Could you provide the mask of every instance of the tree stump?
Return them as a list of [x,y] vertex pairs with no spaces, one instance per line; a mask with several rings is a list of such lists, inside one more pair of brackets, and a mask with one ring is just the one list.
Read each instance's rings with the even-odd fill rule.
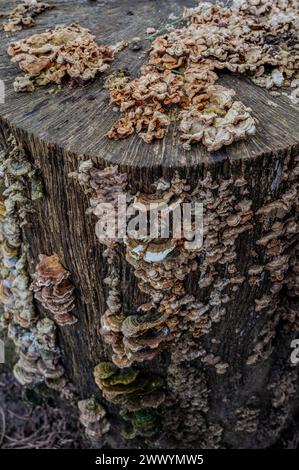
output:
[[[0,77],[5,83],[6,92],[5,103],[0,105],[1,147],[8,153],[12,135],[42,179],[45,196],[33,201],[22,230],[22,242],[29,245],[28,264],[29,275],[34,276],[39,255],[57,255],[75,287],[75,324],[58,327],[58,340],[68,381],[73,385],[76,399],[87,399],[93,396],[105,407],[111,428],[103,441],[93,445],[119,447],[144,446],[178,448],[257,448],[294,446],[296,419],[298,415],[298,368],[291,363],[291,343],[299,334],[298,310],[295,295],[298,290],[298,268],[296,257],[298,246],[298,151],[299,141],[298,112],[286,96],[274,97],[245,78],[225,73],[221,74],[220,83],[234,89],[241,101],[251,108],[257,123],[257,135],[210,154],[200,143],[187,152],[179,144],[177,122],[171,125],[165,139],[148,145],[135,136],[116,143],[105,136],[118,117],[109,105],[109,95],[102,85],[106,75],[121,68],[126,68],[132,77],[137,76],[150,43],[146,38],[147,27],[165,28],[170,13],[180,14],[183,6],[196,6],[193,0],[166,0],[162,2],[142,0],[77,1],[55,0],[56,8],[39,16],[35,28],[10,34],[1,31],[1,54]],[[204,245],[190,262],[193,267],[184,276],[180,286],[196,305],[195,312],[183,304],[176,313],[176,319],[165,340],[160,343],[152,359],[133,363],[143,377],[158,376],[164,380],[163,402],[159,405],[160,419],[159,432],[154,435],[136,430],[122,437],[121,432],[126,422],[121,417],[122,407],[108,400],[95,383],[93,372],[96,365],[112,359],[112,349],[100,333],[101,319],[106,312],[111,286],[105,282],[111,268],[105,255],[106,248],[95,235],[96,216],[87,212],[91,198],[69,174],[78,171],[79,163],[90,159],[97,170],[116,165],[119,174],[126,174],[128,193],[154,196],[158,190],[154,184],[161,179],[170,184],[175,180],[184,181],[184,191],[204,204]],[[12,84],[19,71],[5,52],[12,41],[63,23],[78,23],[95,34],[99,44],[111,44],[137,36],[141,37],[140,50],[125,49],[119,54],[108,72],[86,87],[62,88],[58,93],[48,94],[50,87],[40,88],[33,93],[15,93]],[[118,293],[125,316],[142,315],[138,308],[150,299],[140,285],[137,268],[127,260],[125,245],[119,244],[111,261],[119,276]],[[35,298],[34,303],[38,318],[54,316]],[[7,2],[0,0],[1,11],[7,8]]]

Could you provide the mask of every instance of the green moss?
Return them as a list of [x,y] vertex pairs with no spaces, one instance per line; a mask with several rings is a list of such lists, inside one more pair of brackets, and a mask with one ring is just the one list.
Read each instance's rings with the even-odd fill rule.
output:
[[101,380],[106,379],[116,374],[119,369],[113,364],[109,362],[102,362],[97,365],[94,370],[94,375],[96,379]]
[[148,438],[156,436],[159,432],[160,428],[160,423],[161,417],[159,412],[155,410],[142,410],[132,413],[122,412],[121,414],[122,418],[131,423],[131,429],[123,431],[123,437],[126,439],[132,439],[138,437],[144,437]]
[[123,369],[118,371],[117,374],[113,375],[112,377],[105,380],[105,385],[111,386],[118,385],[122,384],[125,385],[131,384],[135,382],[139,374],[139,370],[131,368],[129,369]]

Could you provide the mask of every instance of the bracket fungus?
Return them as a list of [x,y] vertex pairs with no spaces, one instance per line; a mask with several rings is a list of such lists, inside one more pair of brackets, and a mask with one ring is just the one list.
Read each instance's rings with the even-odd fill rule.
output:
[[151,46],[148,63],[142,67],[140,77],[129,82],[117,84],[110,92],[111,104],[118,107],[123,116],[107,134],[109,138],[119,140],[136,133],[147,143],[164,137],[172,119],[173,108],[178,108],[176,120],[180,121],[181,138],[184,148],[190,149],[192,143],[201,142],[210,151],[218,150],[224,145],[246,138],[255,133],[255,122],[250,110],[239,101],[233,101],[234,91],[214,83],[218,80],[218,71],[224,69],[232,72],[245,73],[259,86],[265,87],[273,92],[283,86],[290,86],[298,77],[299,64],[296,43],[298,36],[298,18],[295,0],[235,0],[230,7],[203,2],[194,8],[185,9],[184,16],[188,25],[180,29],[172,29],[164,35],[156,37]]
[[115,54],[124,47],[123,42],[109,47],[97,44],[95,37],[86,29],[77,24],[69,24],[71,25],[57,26],[52,30],[48,30],[43,33],[35,34],[27,38],[12,43],[8,48],[8,54],[12,57],[12,61],[18,65],[25,75],[17,78],[14,84],[15,91],[34,91],[37,86],[42,86],[51,83],[60,84],[64,80],[74,83],[80,83],[92,80],[99,74],[103,72],[109,68],[109,64],[113,61]]
[[149,408],[157,408],[165,401],[164,382],[162,378],[134,368],[128,368],[120,369],[112,363],[104,362],[97,365],[94,370],[94,374],[95,382],[102,392],[103,396],[108,402],[112,403],[129,412],[133,412]]
[[35,26],[35,17],[45,11],[53,8],[56,6],[35,0],[25,0],[11,11],[7,13],[1,13],[0,16],[4,18],[3,25],[3,29],[7,32],[12,32],[19,31],[25,28],[29,28]]
[[77,318],[71,313],[75,306],[74,287],[70,280],[69,281],[70,274],[62,265],[57,255],[45,256],[47,255],[39,255],[39,261],[36,267],[35,279],[31,286],[35,298],[40,301],[44,308],[49,311],[54,315],[54,319],[57,324],[61,326],[71,325],[77,322]]
[[110,424],[106,417],[106,412],[103,406],[93,397],[88,399],[79,401],[78,404],[80,415],[79,419],[82,425],[84,426],[86,435],[93,441],[98,442],[103,440],[110,429]]
[[36,318],[30,288],[30,278],[27,271],[27,247],[22,238],[22,229],[26,224],[26,215],[32,211],[32,202],[27,195],[27,187],[36,175],[36,171],[28,160],[23,148],[17,142],[12,135],[7,139],[6,146],[0,153],[0,157],[2,192],[0,224],[0,251],[1,255],[0,272],[0,297],[4,307],[4,317],[1,325],[6,326],[11,321],[15,322],[24,327],[29,327]]
[[161,413],[159,408],[165,401],[165,393],[164,389],[165,385],[164,379],[154,375],[149,372],[139,370],[135,368],[130,368],[120,369],[111,362],[102,362],[95,367],[94,372],[95,381],[102,392],[103,396],[107,401],[116,405],[120,408],[120,415],[126,421],[130,422],[130,429],[124,431],[123,436],[126,439],[133,439],[138,436],[149,438],[156,436],[160,429]]

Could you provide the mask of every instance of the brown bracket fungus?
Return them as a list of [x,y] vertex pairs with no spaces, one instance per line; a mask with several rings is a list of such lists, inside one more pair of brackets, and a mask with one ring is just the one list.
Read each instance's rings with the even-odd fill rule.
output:
[[74,285],[69,281],[70,274],[62,265],[57,255],[45,256],[47,255],[39,255],[39,261],[36,267],[35,279],[31,286],[35,298],[40,301],[44,308],[53,314],[55,322],[61,326],[71,325],[77,322],[77,318],[70,312],[75,308]]
[[99,403],[98,403],[94,397],[88,399],[79,401],[78,404],[80,415],[79,419],[82,425],[84,426],[86,435],[93,441],[96,443],[103,443],[105,440],[105,435],[109,432],[110,428],[110,424],[106,417],[106,412],[103,406]]

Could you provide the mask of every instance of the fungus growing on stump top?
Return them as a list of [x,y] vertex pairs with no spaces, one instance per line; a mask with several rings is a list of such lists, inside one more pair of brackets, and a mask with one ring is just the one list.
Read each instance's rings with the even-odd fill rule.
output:
[[74,83],[79,83],[89,81],[94,79],[96,75],[108,69],[110,63],[114,58],[115,54],[123,47],[123,43],[108,47],[102,45],[98,45],[93,35],[86,29],[77,24],[73,24],[66,26],[57,26],[52,30],[48,30],[43,33],[35,34],[29,37],[15,42],[10,45],[8,49],[8,54],[12,57],[12,61],[18,64],[20,68],[26,75],[16,78],[14,84],[15,91],[34,91],[36,86],[42,86],[51,83],[59,84],[65,79]]
[[1,13],[0,18],[3,17],[6,19],[3,23],[3,27],[4,31],[8,32],[12,32],[19,31],[25,28],[29,28],[35,26],[35,17],[48,9],[54,8],[56,6],[34,0],[25,0],[13,10],[7,13]]
[[185,10],[184,17],[188,22],[187,26],[180,29],[174,29],[162,36],[157,37],[152,43],[148,63],[142,67],[140,77],[130,82],[118,85],[110,91],[111,104],[118,107],[123,116],[107,134],[109,138],[119,140],[136,133],[147,143],[164,137],[177,107],[176,120],[180,121],[181,138],[184,142],[184,148],[189,150],[192,143],[201,142],[210,151],[218,150],[224,145],[229,145],[234,141],[242,140],[255,133],[255,122],[250,109],[245,107],[243,103],[233,100],[234,92],[224,87],[215,85],[218,79],[217,70],[227,69],[231,72],[245,73],[250,76],[253,82],[274,92],[282,86],[293,86],[294,80],[298,78],[298,53],[296,49],[296,40],[298,36],[298,16],[295,0],[267,0],[259,2],[251,0],[235,0],[230,8],[203,2],[196,7]]

